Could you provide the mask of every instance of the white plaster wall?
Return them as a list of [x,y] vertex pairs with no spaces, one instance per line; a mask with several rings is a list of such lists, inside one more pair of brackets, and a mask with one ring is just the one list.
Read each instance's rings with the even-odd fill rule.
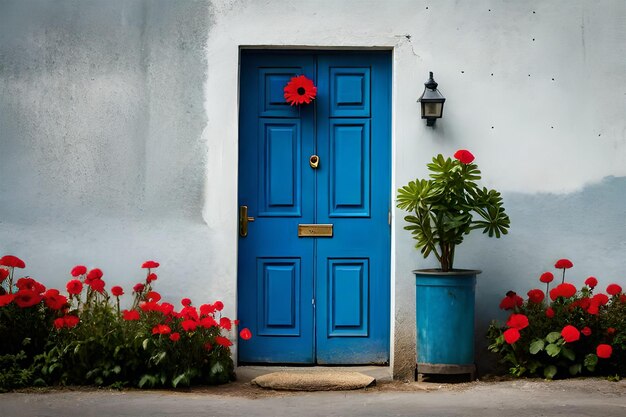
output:
[[[235,278],[236,254],[228,249],[236,246],[236,179],[238,47],[337,48],[381,47],[393,49],[393,189],[426,172],[425,165],[436,152],[450,155],[458,148],[469,148],[476,156],[485,178],[484,184],[513,196],[520,207],[509,208],[513,221],[511,238],[493,243],[475,236],[459,252],[457,266],[478,267],[484,270],[478,289],[478,347],[482,347],[482,330],[489,319],[496,316],[499,297],[511,287],[524,292],[534,286],[535,273],[549,267],[555,258],[579,255],[579,260],[593,264],[580,246],[564,243],[559,233],[570,231],[580,220],[565,207],[556,205],[557,217],[572,220],[555,225],[542,203],[532,207],[538,212],[527,215],[526,197],[547,192],[546,202],[557,194],[581,192],[587,185],[600,184],[606,176],[624,177],[626,170],[626,2],[544,1],[259,1],[213,0],[215,23],[210,30],[207,48],[209,67],[205,102],[209,118],[205,134],[209,144],[207,178],[222,178],[222,187],[208,189],[204,217],[209,224],[222,224],[226,239],[224,262]],[[414,366],[414,291],[410,270],[435,264],[420,259],[403,227],[403,213],[395,211],[392,242],[392,295],[393,315],[392,366],[397,377],[410,377]],[[433,71],[447,100],[444,118],[431,130],[419,118],[417,100],[429,71]],[[520,251],[524,256],[508,270],[502,260]],[[614,233],[626,232],[626,222],[615,218]],[[541,244],[541,251],[531,249],[537,236],[554,242]],[[599,238],[598,245],[610,245],[615,237]],[[619,271],[620,265],[614,261],[608,268],[607,274]],[[545,216],[547,225],[537,226],[534,216]],[[615,188],[625,192],[622,182],[603,192],[613,194]],[[626,200],[618,198],[611,207],[619,209]],[[602,256],[597,267],[607,270]]]
[[[128,286],[140,278],[139,264],[150,257],[162,262],[159,290],[172,301],[191,293],[200,302],[222,298],[231,316],[236,310],[238,64],[240,47],[381,48],[393,49],[393,189],[426,172],[425,165],[436,152],[451,155],[458,147],[472,150],[485,176],[484,185],[502,190],[512,221],[511,234],[500,242],[473,235],[458,251],[457,266],[484,269],[478,284],[478,345],[486,322],[499,314],[496,305],[505,290],[527,291],[556,258],[568,256],[576,263],[575,283],[592,274],[623,283],[626,224],[626,7],[624,0],[433,1],[302,0],[122,1],[103,2],[66,0],[57,2],[4,0],[0,2],[0,252],[20,255],[28,262],[28,273],[55,286],[66,282],[68,269],[77,262],[104,268],[108,283]],[[435,265],[420,258],[403,226],[402,212],[394,211],[392,241],[392,363],[397,377],[410,377],[414,364],[414,305],[412,269]],[[433,71],[447,100],[444,117],[432,130],[419,118],[418,99],[429,71]]]

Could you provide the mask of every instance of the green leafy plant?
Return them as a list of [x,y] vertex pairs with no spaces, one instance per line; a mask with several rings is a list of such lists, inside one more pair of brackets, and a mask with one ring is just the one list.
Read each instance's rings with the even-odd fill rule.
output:
[[481,229],[492,238],[507,234],[510,226],[510,220],[504,209],[501,195],[497,191],[479,187],[476,182],[482,178],[476,164],[472,163],[474,157],[468,150],[459,150],[454,154],[455,160],[445,158],[440,154],[432,159],[432,163],[427,165],[431,172],[430,179],[417,179],[398,189],[397,200],[397,207],[412,213],[404,218],[410,224],[404,227],[410,231],[417,242],[415,246],[426,259],[432,252],[439,262],[443,272],[452,271],[456,246],[462,243],[465,235],[476,229]]
[[[526,301],[511,290],[501,302],[499,307],[512,312],[504,326],[495,322],[488,328],[487,336],[490,341],[489,350],[500,355],[500,361],[508,367],[509,373],[515,376],[532,375],[542,376],[549,379],[580,375],[605,375],[619,378],[626,375],[626,296],[618,284],[607,285],[607,294],[594,292],[598,282],[594,277],[587,278],[583,287],[579,291],[573,284],[566,282],[564,273],[562,283],[549,290],[554,274],[546,272],[540,276],[540,281],[546,284],[546,294],[540,289],[530,289]],[[572,262],[562,258],[555,264],[555,268],[566,270],[573,266]]]

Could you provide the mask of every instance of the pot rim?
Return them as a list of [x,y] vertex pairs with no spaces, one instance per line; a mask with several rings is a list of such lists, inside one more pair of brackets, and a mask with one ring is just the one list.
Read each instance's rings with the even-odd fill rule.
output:
[[436,268],[432,268],[428,269],[419,269],[411,271],[413,274],[417,274],[437,276],[449,276],[474,275],[482,274],[482,270],[472,269],[455,269],[445,272],[440,269]]

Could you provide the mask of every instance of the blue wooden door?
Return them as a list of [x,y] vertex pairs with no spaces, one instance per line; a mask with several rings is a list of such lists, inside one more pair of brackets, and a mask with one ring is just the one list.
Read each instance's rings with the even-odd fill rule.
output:
[[[248,235],[239,237],[238,270],[238,317],[253,333],[253,339],[239,344],[239,361],[251,363],[354,364],[387,363],[389,359],[390,239],[389,213],[391,200],[390,185],[390,54],[386,52],[353,53],[244,51],[242,55],[240,80],[239,205],[248,207],[248,215],[255,220],[248,223]],[[284,102],[283,89],[291,77],[302,74],[311,78],[318,87],[317,99],[311,104],[293,107]],[[332,237],[299,237],[298,226],[305,224],[332,224]],[[311,155],[319,155],[319,165],[315,170],[309,163]]]

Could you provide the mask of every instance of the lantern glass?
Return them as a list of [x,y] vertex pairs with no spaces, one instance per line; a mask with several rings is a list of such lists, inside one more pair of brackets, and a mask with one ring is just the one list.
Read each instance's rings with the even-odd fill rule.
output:
[[422,102],[423,110],[423,117],[429,117],[440,118],[442,114],[442,111],[443,103],[438,103],[428,102],[426,103]]

